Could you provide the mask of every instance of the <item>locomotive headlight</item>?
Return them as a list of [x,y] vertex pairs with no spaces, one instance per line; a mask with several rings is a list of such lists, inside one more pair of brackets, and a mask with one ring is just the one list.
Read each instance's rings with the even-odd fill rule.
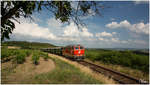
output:
[[78,53],[80,54],[80,49]]

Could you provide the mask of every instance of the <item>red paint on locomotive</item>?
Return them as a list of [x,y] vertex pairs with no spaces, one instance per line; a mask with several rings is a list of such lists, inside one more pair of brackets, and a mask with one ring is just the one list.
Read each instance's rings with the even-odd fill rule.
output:
[[70,58],[77,59],[77,60],[80,59],[84,59],[85,54],[85,50],[83,46],[79,45],[72,45],[64,47],[62,51],[62,55],[63,55]]

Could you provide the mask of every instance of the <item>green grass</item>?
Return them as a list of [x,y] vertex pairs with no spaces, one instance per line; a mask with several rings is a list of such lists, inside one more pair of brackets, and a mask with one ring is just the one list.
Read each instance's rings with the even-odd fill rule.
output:
[[149,71],[149,56],[144,55],[136,54],[131,51],[123,51],[119,52],[121,51],[106,50],[86,50],[86,54],[87,58],[93,61],[101,61],[107,64],[112,64],[125,66],[130,67],[136,69],[138,69],[144,72],[148,73]]
[[100,84],[101,82],[97,80],[96,80],[89,75],[82,72],[80,72],[80,70],[74,67],[74,66],[62,61],[57,59],[53,59],[53,61],[54,61],[56,65],[55,67],[56,67],[53,71],[43,74],[38,75],[34,77],[34,81],[32,81],[32,83],[36,83],[43,84],[47,83],[52,84],[96,84],[96,83]]

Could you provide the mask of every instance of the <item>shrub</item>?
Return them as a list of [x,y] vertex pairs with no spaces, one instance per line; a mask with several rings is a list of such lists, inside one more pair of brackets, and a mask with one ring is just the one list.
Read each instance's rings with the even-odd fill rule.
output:
[[39,57],[38,53],[33,53],[32,58],[33,63],[36,65],[37,65],[39,64],[38,60],[39,62]]
[[116,64],[126,66],[137,69],[141,70],[145,72],[148,72],[149,58],[149,56],[142,55],[136,54],[135,54],[131,51],[114,51],[108,50],[110,51],[96,50],[88,50],[87,49],[86,54],[88,57],[86,57],[93,61],[101,61],[105,63]]
[[48,57],[48,53],[47,53],[43,56],[46,61],[47,61],[49,56]]
[[21,50],[15,50],[11,53],[15,56],[18,55],[20,51]]
[[15,59],[18,64],[22,64],[25,60],[25,58],[26,54],[24,52],[20,51],[16,56],[16,58]]
[[9,61],[12,57],[13,59],[14,54],[13,56],[13,50],[8,49],[6,48],[2,48],[1,52],[1,56],[2,62],[5,61]]
[[26,52],[27,57],[30,56],[31,52],[30,50],[26,50],[25,52]]
[[4,50],[3,48],[1,52],[1,57],[2,59],[10,56],[9,55],[9,54],[7,49]]

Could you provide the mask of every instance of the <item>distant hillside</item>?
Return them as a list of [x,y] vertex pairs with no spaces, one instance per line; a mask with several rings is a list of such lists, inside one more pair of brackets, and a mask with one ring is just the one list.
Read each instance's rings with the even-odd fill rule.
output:
[[47,48],[55,47],[57,46],[47,43],[34,42],[20,41],[5,41],[7,42],[2,42],[2,46],[18,46],[25,49],[34,49]]

